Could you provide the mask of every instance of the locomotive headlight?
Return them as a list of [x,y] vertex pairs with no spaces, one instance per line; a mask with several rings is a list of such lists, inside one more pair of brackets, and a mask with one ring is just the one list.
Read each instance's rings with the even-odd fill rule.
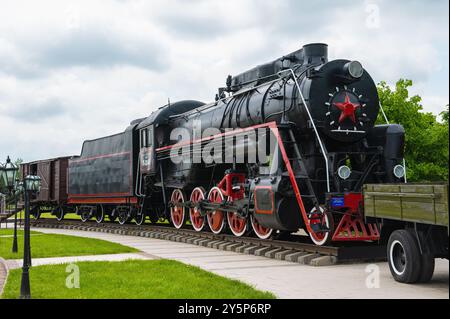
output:
[[342,166],[340,166],[338,170],[338,175],[341,179],[345,180],[349,178],[351,174],[351,170],[348,166],[344,165]]
[[395,177],[399,178],[399,179],[405,176],[405,170],[403,166],[401,165],[396,165],[393,169],[393,173]]
[[361,63],[358,61],[353,61],[346,63],[344,66],[344,71],[352,78],[357,79],[361,78],[364,72],[364,70]]

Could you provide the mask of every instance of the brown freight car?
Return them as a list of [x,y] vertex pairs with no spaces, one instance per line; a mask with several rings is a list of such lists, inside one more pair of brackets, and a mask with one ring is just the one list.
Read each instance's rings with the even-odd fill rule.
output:
[[67,174],[68,162],[71,157],[59,157],[57,158],[42,160],[21,164],[21,171],[23,176],[30,175],[37,175],[41,177],[41,188],[40,192],[34,195],[31,199],[32,208],[31,213],[35,218],[39,218],[42,212],[43,213],[49,212],[56,216],[58,220],[63,218],[63,213],[65,206],[67,203]]

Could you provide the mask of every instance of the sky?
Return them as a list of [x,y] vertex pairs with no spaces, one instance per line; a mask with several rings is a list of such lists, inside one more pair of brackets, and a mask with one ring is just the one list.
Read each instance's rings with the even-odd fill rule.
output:
[[336,1],[314,0],[229,0],[225,1],[203,0],[184,0],[46,1],[0,0],[0,162],[4,163],[7,155],[27,161],[69,155],[79,155],[83,141],[123,131],[131,120],[147,116],[154,110],[170,101],[192,99],[208,102],[213,100],[218,88],[224,86],[228,74],[236,74],[296,50],[308,43],[321,42],[329,44],[329,60],[342,58],[360,61],[376,82],[385,81],[392,86],[400,78],[412,79],[414,84],[411,93],[422,96],[424,110],[438,115],[449,102],[449,2],[445,0],[342,0]]

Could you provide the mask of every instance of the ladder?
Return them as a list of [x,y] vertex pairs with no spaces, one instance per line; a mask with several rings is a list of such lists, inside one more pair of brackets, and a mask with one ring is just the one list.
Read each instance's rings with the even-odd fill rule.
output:
[[[319,201],[315,193],[311,179],[308,174],[300,149],[300,147],[295,137],[293,130],[289,125],[279,125],[282,139],[289,161],[295,176],[294,175],[302,200],[305,201],[309,201],[312,207],[315,207],[317,213],[314,218],[309,212],[307,214],[309,221],[314,220],[320,220],[320,212]],[[314,231],[327,231],[327,229],[323,229],[324,226],[319,223],[310,223],[310,225]],[[289,176],[289,172],[287,170],[281,174],[284,176]]]

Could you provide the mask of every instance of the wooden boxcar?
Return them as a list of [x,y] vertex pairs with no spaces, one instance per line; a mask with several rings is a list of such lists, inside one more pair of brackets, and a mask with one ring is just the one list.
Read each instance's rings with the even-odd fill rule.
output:
[[37,175],[41,177],[41,188],[40,192],[33,196],[30,203],[37,208],[32,210],[32,213],[37,219],[42,212],[50,212],[57,214],[62,205],[66,204],[68,199],[67,190],[67,175],[68,161],[70,157],[59,157],[57,158],[42,160],[21,164],[21,171],[23,176],[30,175]]
[[364,211],[366,219],[381,224],[381,236],[383,241],[387,242],[387,257],[392,275],[397,281],[409,283],[418,282],[426,282],[431,279],[434,271],[434,258],[448,258],[449,228],[448,183],[432,184],[370,184],[364,185]]

